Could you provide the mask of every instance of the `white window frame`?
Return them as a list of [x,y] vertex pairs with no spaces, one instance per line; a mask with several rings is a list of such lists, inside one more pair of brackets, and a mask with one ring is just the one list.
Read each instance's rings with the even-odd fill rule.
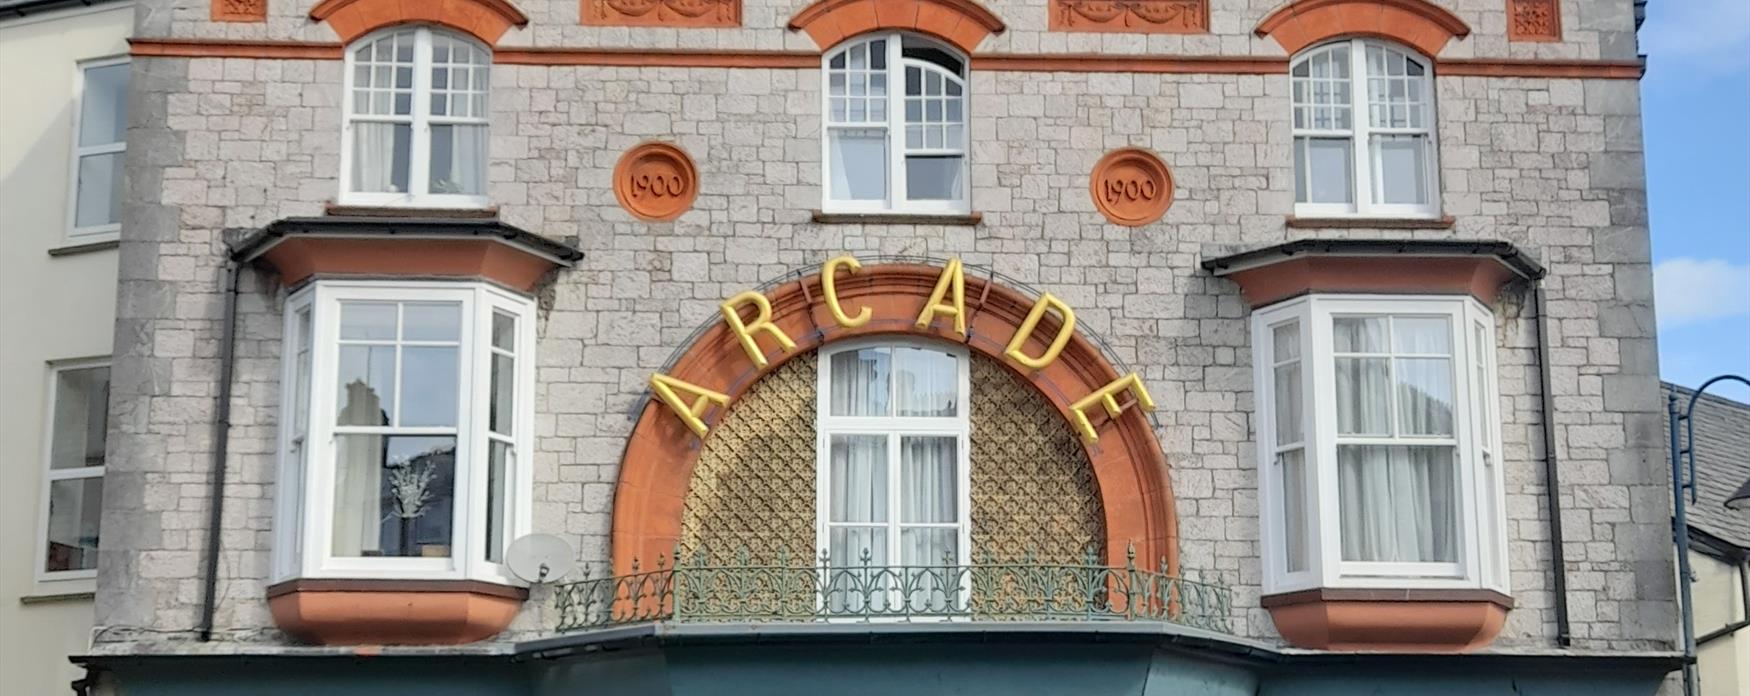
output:
[[[1486,445],[1500,448],[1494,318],[1488,307],[1466,296],[1312,295],[1258,310],[1251,319],[1256,402],[1256,424],[1265,594],[1274,594],[1316,588],[1490,589],[1508,593],[1502,464],[1483,465],[1481,451]],[[1431,444],[1452,443],[1458,456],[1457,563],[1390,563],[1346,561],[1342,559],[1338,478],[1336,409],[1329,407],[1336,385],[1333,349],[1333,318],[1359,315],[1445,316],[1451,324],[1455,438],[1426,440]],[[1293,574],[1286,571],[1284,495],[1277,471],[1272,327],[1300,321],[1301,339],[1303,436],[1306,440],[1306,496],[1308,569]],[[1488,339],[1479,356],[1471,333],[1474,326],[1482,326]],[[1477,399],[1489,402],[1489,423],[1477,416]],[[1477,385],[1478,361],[1486,377]],[[1412,438],[1399,437],[1390,441],[1396,445]]]
[[[971,113],[973,98],[971,87],[971,62],[967,56],[944,42],[920,35],[903,32],[882,32],[859,35],[838,45],[823,54],[820,73],[821,125],[820,132],[822,211],[839,213],[896,213],[930,215],[962,215],[970,213]],[[901,57],[905,38],[926,41],[962,60],[964,74],[953,77],[961,84],[963,99],[962,122],[963,142],[960,148],[906,149],[905,144],[905,68],[910,65],[948,76],[949,72],[934,63]],[[832,122],[830,64],[833,57],[855,45],[886,39],[887,122]],[[885,131],[887,157],[887,197],[883,200],[849,200],[832,198],[832,168],[830,132],[835,129],[881,129]],[[906,155],[958,155],[961,159],[961,189],[957,198],[950,200],[912,200],[907,198]]]
[[[1348,139],[1351,151],[1351,203],[1294,202],[1295,216],[1313,218],[1438,218],[1441,213],[1441,187],[1438,162],[1438,106],[1435,85],[1434,61],[1405,46],[1374,39],[1352,38],[1318,44],[1297,54],[1290,63],[1290,110],[1291,142],[1303,136]],[[1292,109],[1299,105],[1292,100],[1293,68],[1317,54],[1338,45],[1348,45],[1351,129],[1294,128]],[[1426,99],[1426,126],[1421,128],[1386,128],[1372,126],[1368,99],[1366,49],[1369,45],[1400,53],[1420,64],[1425,70],[1420,82]],[[1424,181],[1427,187],[1425,205],[1375,203],[1382,183],[1372,174],[1376,170],[1371,143],[1373,135],[1424,135],[1426,142]],[[1309,170],[1306,174],[1310,186],[1311,174]]]
[[[288,297],[284,311],[287,345],[282,362],[282,423],[290,424],[298,405],[296,346],[300,311],[309,308],[312,312],[307,442],[299,440],[289,425],[281,428],[273,581],[302,578],[477,580],[508,585],[525,585],[502,564],[485,561],[488,446],[493,437],[487,435],[490,390],[491,322],[495,311],[517,318],[512,432],[513,454],[507,465],[504,485],[507,507],[503,540],[507,544],[531,529],[536,307],[533,300],[485,283],[430,281],[317,281]],[[333,493],[336,462],[336,405],[340,303],[352,301],[415,302],[460,302],[464,319],[460,335],[455,464],[451,551],[448,557],[332,557]]]
[[54,482],[73,479],[103,478],[106,471],[107,459],[105,465],[60,469],[52,469],[59,376],[64,372],[95,368],[110,368],[112,363],[109,357],[59,361],[50,363],[46,379],[43,433],[41,449],[41,470],[44,475],[40,486],[36,538],[32,544],[33,554],[31,564],[34,582],[40,587],[53,587],[49,592],[58,593],[94,590],[97,568],[65,571],[48,571],[46,567],[52,491]]
[[[830,554],[831,499],[831,438],[835,435],[884,435],[888,437],[888,469],[887,560],[886,567],[901,566],[901,527],[948,526],[944,524],[901,524],[901,458],[900,438],[907,436],[951,436],[956,438],[957,565],[966,566],[970,560],[970,357],[965,346],[921,340],[886,338],[842,342],[820,351],[817,363],[817,511],[816,553]],[[953,417],[910,417],[888,416],[874,417],[834,416],[831,412],[831,364],[833,355],[874,347],[908,347],[944,352],[954,357],[957,364],[957,415]],[[875,522],[848,524],[845,526],[875,526]],[[890,374],[890,388],[897,387]]]
[[[487,143],[491,142],[489,117],[469,118],[431,115],[433,50],[432,35],[442,33],[455,40],[467,42],[488,55],[488,78],[486,106],[489,115],[492,103],[490,84],[492,49],[465,34],[424,25],[407,26],[403,25],[379,30],[348,44],[345,49],[341,149],[338,199],[341,204],[368,206],[471,209],[489,207],[490,195],[430,193],[431,129],[432,124],[480,125],[488,128]],[[405,31],[414,31],[415,41],[410,115],[405,117],[354,113],[355,49],[383,37]],[[408,172],[408,192],[356,192],[352,190],[355,124],[360,122],[409,123],[411,130]],[[487,162],[482,163],[482,182],[489,187],[490,147]]]
[[[123,153],[128,149],[124,123],[124,136],[118,142],[101,145],[81,146],[80,141],[85,101],[86,72],[91,69],[130,64],[130,56],[121,55],[93,59],[79,62],[74,72],[73,100],[69,143],[71,147],[66,224],[66,239],[81,244],[105,241],[119,237],[121,210],[116,210],[117,222],[83,227],[78,227],[79,184],[80,162],[86,156]],[[129,95],[123,94],[123,104],[127,103]],[[132,89],[130,76],[129,92]]]

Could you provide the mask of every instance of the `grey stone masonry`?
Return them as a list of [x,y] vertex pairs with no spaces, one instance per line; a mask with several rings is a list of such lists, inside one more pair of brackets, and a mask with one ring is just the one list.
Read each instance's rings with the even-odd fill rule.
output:
[[[1440,201],[1454,228],[1301,230],[1284,225],[1293,207],[1288,76],[975,71],[970,85],[972,205],[984,218],[978,226],[812,223],[821,185],[821,77],[816,69],[496,65],[492,70],[489,194],[505,222],[580,246],[588,257],[542,290],[536,395],[535,531],[563,534],[595,565],[606,562],[614,484],[634,405],[650,375],[727,296],[840,253],[951,256],[994,268],[1062,298],[1144,378],[1158,405],[1158,438],[1170,462],[1185,567],[1205,570],[1235,587],[1240,634],[1277,641],[1263,608],[1248,309],[1235,286],[1199,269],[1201,259],[1305,237],[1510,240],[1547,266],[1554,422],[1541,422],[1534,302],[1525,287],[1509,288],[1496,311],[1513,612],[1493,650],[1544,650],[1556,644],[1541,431],[1551,426],[1561,466],[1566,575],[1575,646],[1592,649],[1670,649],[1675,622],[1637,81],[1632,79],[1437,77]],[[343,62],[336,60],[140,57],[134,60],[103,546],[97,607],[98,641],[185,639],[199,620],[221,316],[224,243],[282,217],[320,215],[338,190]],[[281,642],[264,600],[273,535],[283,292],[275,279],[252,270],[243,276],[216,613],[220,640]],[[1251,33],[1276,0],[1212,0],[1212,33],[1192,36],[1048,33],[1045,0],[987,2],[1010,26],[979,52],[1279,56],[1280,47]],[[531,24],[504,37],[503,46],[816,49],[806,36],[783,29],[803,0],[747,0],[742,29],[677,30],[580,27],[577,0],[517,0]],[[1507,43],[1503,0],[1440,0],[1474,29],[1442,57],[1632,60],[1635,52],[1631,0],[1565,1],[1563,42]],[[609,175],[624,150],[647,139],[674,141],[696,160],[702,187],[694,208],[671,223],[642,223],[616,204]],[[1093,208],[1087,178],[1096,159],[1122,145],[1157,151],[1176,179],[1176,200],[1162,221],[1139,228],[1113,226]],[[332,30],[304,18],[312,2],[271,1],[266,24],[209,23],[208,0],[167,0],[136,5],[141,37],[334,41]],[[537,591],[507,638],[549,631],[546,594]]]

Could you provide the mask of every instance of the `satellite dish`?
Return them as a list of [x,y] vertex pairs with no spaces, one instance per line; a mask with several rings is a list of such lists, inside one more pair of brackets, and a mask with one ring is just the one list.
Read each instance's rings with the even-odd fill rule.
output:
[[566,540],[558,536],[549,534],[530,534],[515,539],[505,552],[505,562],[512,574],[521,579],[532,584],[552,582],[566,575],[575,566],[576,552]]

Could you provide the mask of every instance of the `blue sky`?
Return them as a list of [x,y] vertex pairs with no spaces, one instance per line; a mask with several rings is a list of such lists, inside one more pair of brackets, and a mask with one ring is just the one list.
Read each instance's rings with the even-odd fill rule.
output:
[[[1648,71],[1641,84],[1662,377],[1667,381],[1694,387],[1713,375],[1729,371],[1750,378],[1750,0],[1652,0],[1640,35],[1642,52],[1648,55]],[[1750,389],[1717,385],[1709,391],[1750,403]]]

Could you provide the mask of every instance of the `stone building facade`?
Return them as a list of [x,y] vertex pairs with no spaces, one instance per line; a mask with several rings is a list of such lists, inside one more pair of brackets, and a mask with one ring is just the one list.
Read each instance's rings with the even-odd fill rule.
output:
[[[492,220],[583,253],[528,286],[536,337],[526,531],[561,535],[597,576],[615,567],[623,459],[642,416],[672,418],[648,386],[736,294],[837,256],[962,260],[970,289],[992,274],[1062,299],[1111,365],[1136,371],[1154,402],[1148,429],[1165,460],[1178,567],[1232,588],[1231,633],[1270,647],[1285,644],[1267,605],[1258,443],[1261,415],[1250,288],[1208,262],[1304,240],[1340,258],[1374,259],[1392,253],[1347,242],[1397,243],[1413,259],[1454,255],[1541,270],[1489,288],[1497,420],[1503,577],[1512,604],[1488,654],[1670,656],[1676,623],[1657,379],[1633,2],[1626,0],[1225,0],[1134,4],[1192,19],[1094,21],[1068,0],[732,1],[737,21],[692,17],[618,26],[590,0],[451,0],[416,9],[386,0],[178,0],[137,4],[108,462],[93,665],[120,654],[185,652],[194,637],[225,653],[291,650],[266,598],[277,583],[275,512],[289,494],[279,476],[286,428],[287,313],[297,289],[283,263],[245,263],[239,273],[233,348],[226,349],[227,260],[271,226],[398,225],[393,215]],[[348,44],[391,26],[435,26],[491,49],[485,202],[464,213],[366,209],[341,200]],[[825,53],[869,31],[904,31],[935,38],[965,59],[967,211],[943,216],[823,212]],[[1291,60],[1331,40],[1359,36],[1392,41],[1432,73],[1432,216],[1298,216]],[[629,150],[650,140],[675,145],[691,160],[693,199],[669,220],[633,213],[616,194],[616,167]],[[1097,162],[1121,148],[1141,148],[1166,166],[1172,200],[1158,220],[1116,225],[1089,189]],[[216,568],[205,567],[224,355],[234,355]],[[547,586],[534,588],[497,645],[552,636],[562,619]],[[216,573],[209,635],[201,636],[209,572]],[[1554,457],[1560,488],[1549,496],[1546,459]],[[1551,501],[1559,508],[1561,540],[1552,538]]]

